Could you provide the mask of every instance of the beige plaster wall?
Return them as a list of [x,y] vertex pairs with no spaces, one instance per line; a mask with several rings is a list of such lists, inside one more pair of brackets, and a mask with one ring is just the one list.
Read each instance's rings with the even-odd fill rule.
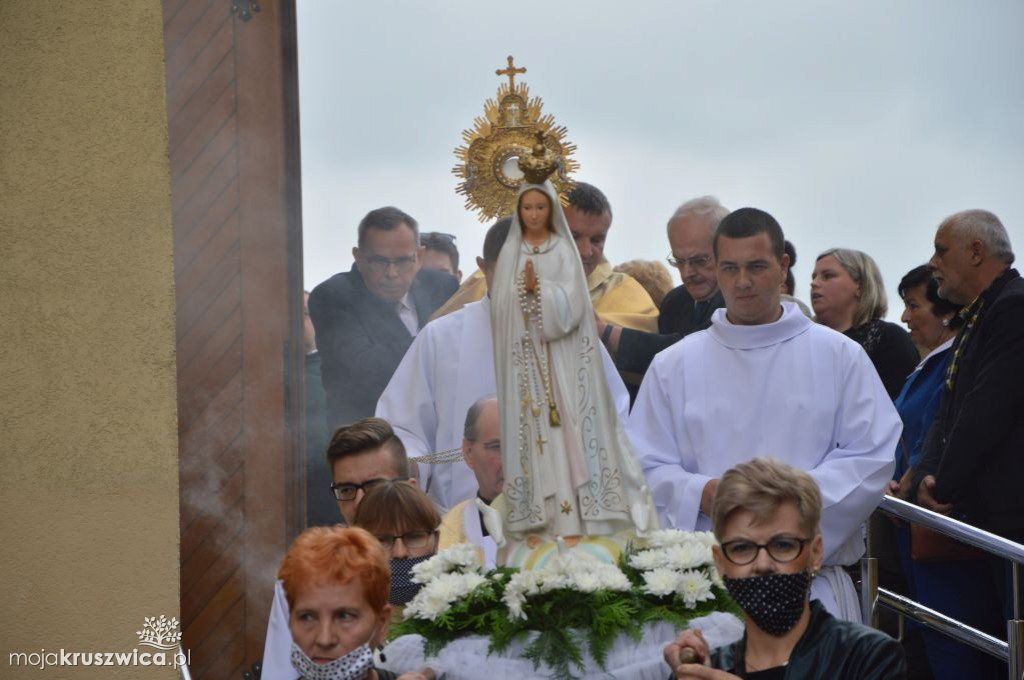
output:
[[173,678],[172,670],[137,667],[11,668],[11,652],[141,652],[137,634],[146,616],[179,616],[178,485],[174,344],[175,340],[171,218],[164,85],[161,6],[159,0],[0,0],[0,433],[0,678]]

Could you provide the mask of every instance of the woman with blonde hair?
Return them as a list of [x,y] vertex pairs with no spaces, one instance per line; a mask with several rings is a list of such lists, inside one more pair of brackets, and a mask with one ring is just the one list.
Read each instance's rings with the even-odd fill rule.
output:
[[664,650],[664,657],[676,679],[736,680],[740,678],[764,680],[809,680],[823,678],[834,680],[894,680],[907,677],[904,656],[898,642],[883,633],[860,624],[835,619],[818,600],[810,600],[810,582],[823,563],[824,549],[820,523],[823,498],[815,481],[806,472],[773,459],[757,458],[729,469],[718,483],[711,510],[712,527],[718,544],[712,547],[713,560],[729,593],[744,613],[745,635],[737,643],[711,650],[699,629],[683,631]]
[[901,390],[905,380],[918,363],[920,356],[908,333],[895,324],[882,320],[888,310],[885,290],[880,272],[874,260],[865,253],[854,249],[836,248],[825,251],[817,257],[811,281],[811,303],[816,321],[846,335],[862,346],[872,361],[890,397],[895,398]]

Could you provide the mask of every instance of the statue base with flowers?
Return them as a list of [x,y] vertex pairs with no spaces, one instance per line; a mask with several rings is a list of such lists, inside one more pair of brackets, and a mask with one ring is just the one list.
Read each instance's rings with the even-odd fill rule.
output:
[[443,671],[450,680],[487,674],[497,677],[590,677],[595,672],[608,677],[643,678],[645,666],[658,678],[666,677],[660,650],[681,630],[700,618],[710,642],[727,645],[743,633],[738,609],[728,597],[711,561],[712,534],[666,530],[654,531],[625,550],[616,564],[605,563],[587,552],[562,545],[540,565],[526,571],[504,566],[486,573],[480,566],[475,548],[467,543],[450,548],[414,568],[414,580],[424,585],[405,610],[405,619],[391,631],[396,638],[386,650],[390,666],[416,667],[416,658]]

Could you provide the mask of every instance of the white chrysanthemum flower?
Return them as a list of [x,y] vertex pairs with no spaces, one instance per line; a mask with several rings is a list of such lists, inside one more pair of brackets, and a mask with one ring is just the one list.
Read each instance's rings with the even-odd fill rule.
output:
[[591,593],[598,591],[602,588],[600,579],[597,574],[588,571],[582,573],[576,574],[574,580],[574,589],[578,590],[582,592]]
[[701,532],[693,532],[691,535],[694,539],[710,548],[718,543],[717,539],[715,537],[713,532],[709,531],[705,531]]
[[468,543],[462,543],[450,547],[438,553],[429,559],[412,567],[413,583],[426,584],[444,574],[454,571],[464,572],[481,573],[482,569],[479,563],[479,558],[475,546]]
[[680,574],[672,569],[662,568],[657,568],[650,571],[646,571],[642,573],[645,583],[642,589],[647,593],[656,596],[665,596],[674,593],[679,586],[680,578]]
[[666,566],[667,560],[664,548],[658,548],[641,551],[629,557],[629,565],[640,571],[646,571],[664,566]]
[[671,561],[671,565],[666,565],[678,570],[690,569],[710,563],[712,559],[712,555],[710,547],[699,541],[688,541],[687,543],[671,547],[666,550]]
[[474,544],[468,543],[461,543],[450,547],[444,551],[449,569],[454,568],[460,571],[482,572],[477,548]]
[[658,548],[681,544],[689,540],[693,532],[687,532],[674,529],[663,529],[649,532],[647,542],[651,548]]
[[442,574],[428,582],[417,594],[406,608],[406,615],[432,620],[449,609],[453,603],[471,593],[479,586],[486,583],[486,579],[482,575],[474,573],[464,574],[454,573]]
[[446,562],[441,552],[427,560],[412,567],[412,582],[420,584],[425,584],[435,579],[445,572],[445,566]]
[[696,603],[714,598],[711,588],[711,581],[701,570],[689,570],[682,573],[679,577],[679,584],[677,588],[677,592],[682,599],[685,607],[694,607]]

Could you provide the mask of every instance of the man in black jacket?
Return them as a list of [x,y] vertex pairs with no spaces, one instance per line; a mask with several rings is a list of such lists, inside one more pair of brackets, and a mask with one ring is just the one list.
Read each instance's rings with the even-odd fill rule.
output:
[[729,211],[713,196],[705,196],[682,203],[669,221],[667,228],[671,252],[668,261],[678,269],[683,283],[668,293],[660,304],[657,334],[614,326],[598,319],[598,332],[615,359],[616,366],[624,376],[630,375],[638,385],[656,353],[668,347],[692,332],[709,327],[712,313],[725,304],[718,286],[712,242],[715,229]]
[[[944,513],[1017,542],[1024,542],[1024,422],[1024,282],[1012,265],[1014,257],[1006,230],[994,214],[979,209],[954,214],[941,224],[934,239],[935,252],[929,263],[941,297],[965,306],[961,314],[965,322],[956,339],[940,407],[925,444],[911,483],[920,505]],[[1008,586],[1008,579],[999,578],[1001,590]]]
[[456,279],[443,271],[421,269],[423,249],[419,244],[417,221],[397,208],[385,207],[370,211],[358,225],[358,246],[352,250],[355,263],[350,271],[337,274],[316,287],[310,295],[309,308],[322,361],[322,381],[326,391],[328,431],[362,418],[372,416],[378,399],[415,335],[435,311],[459,287]]

